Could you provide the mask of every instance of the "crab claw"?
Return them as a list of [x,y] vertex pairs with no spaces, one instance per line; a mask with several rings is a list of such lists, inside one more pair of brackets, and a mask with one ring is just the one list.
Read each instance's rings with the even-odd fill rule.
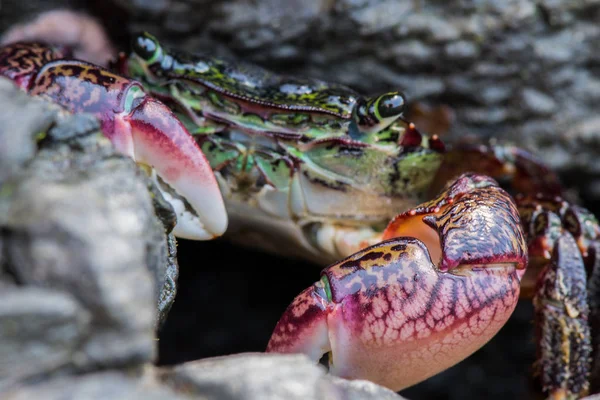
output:
[[461,176],[437,199],[399,216],[390,223],[384,235],[390,239],[361,251],[325,269],[320,281],[300,294],[288,308],[278,323],[267,347],[267,352],[304,353],[318,361],[324,353],[329,353],[330,372],[347,379],[367,379],[397,391],[417,383],[453,365],[477,350],[496,334],[512,313],[519,297],[519,284],[527,262],[526,243],[520,226],[518,212],[511,198],[489,178],[475,175]]
[[[179,120],[168,107],[159,101],[143,94],[140,98],[135,86],[126,93],[125,109],[115,117],[112,139],[118,149],[140,163],[150,165],[158,176],[157,185],[167,200],[174,206],[177,216],[177,223],[173,232],[179,237],[198,240],[208,240],[224,234],[227,226],[227,216],[223,200],[217,183],[209,163],[193,138]],[[130,104],[126,97],[133,97]]]
[[[149,165],[158,176],[158,186],[177,212],[177,224],[173,232],[180,237],[201,240],[211,239],[224,233],[227,226],[227,215],[219,188],[208,161],[193,138],[172,111],[164,104],[146,94],[140,84],[97,66],[77,60],[61,60],[49,61],[44,59],[39,71],[33,71],[27,81],[27,89],[30,94],[48,98],[73,112],[89,112],[99,118],[104,135],[109,138],[118,151],[140,163]],[[32,48],[45,55],[40,48]],[[37,55],[32,51],[32,57]]]
[[81,61],[65,59],[69,54],[67,49],[36,43],[22,42],[0,47],[0,75],[10,78],[22,89],[32,95],[46,98],[64,107],[71,112],[86,112],[95,115],[100,121],[103,134],[109,138],[117,150],[138,162],[152,167],[154,177],[165,198],[173,205],[177,214],[177,223],[173,232],[180,237],[201,240],[211,239],[224,233],[227,226],[227,216],[224,204],[218,185],[208,161],[191,135],[171,110],[161,102],[147,95],[139,83],[92,64]]

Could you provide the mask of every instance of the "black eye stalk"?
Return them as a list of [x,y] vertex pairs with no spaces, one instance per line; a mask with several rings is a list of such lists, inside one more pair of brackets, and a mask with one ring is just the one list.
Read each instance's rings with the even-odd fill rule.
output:
[[390,92],[379,96],[360,99],[357,106],[355,114],[355,120],[361,132],[366,133],[379,131],[386,128],[399,118],[400,118],[405,110],[406,103],[405,98],[400,92]]
[[160,50],[157,40],[149,34],[145,32],[136,36],[132,43],[132,48],[136,55],[149,62],[155,62],[158,57]]
[[377,108],[380,118],[398,117],[404,112],[406,103],[404,98],[401,94],[397,93],[389,93],[381,96],[378,101]]

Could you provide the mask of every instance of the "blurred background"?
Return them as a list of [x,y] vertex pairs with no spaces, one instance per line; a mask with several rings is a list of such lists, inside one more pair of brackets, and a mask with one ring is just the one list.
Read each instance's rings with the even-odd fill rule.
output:
[[[26,37],[74,43],[80,52],[100,62],[108,60],[116,50],[127,50],[130,33],[145,30],[182,49],[242,58],[276,71],[342,82],[366,94],[401,88],[411,103],[411,115],[422,130],[437,133],[447,142],[470,135],[515,142],[537,154],[559,173],[571,200],[578,200],[599,214],[600,184],[600,117],[597,113],[600,96],[600,1],[537,0],[482,1],[394,0],[126,0],[116,1],[54,0],[0,1],[0,33],[5,40]],[[171,364],[203,357],[251,351],[263,351],[277,319],[296,294],[319,278],[319,266],[269,255],[231,245],[223,240],[205,243],[179,241],[180,285],[178,297],[160,336],[160,364]],[[401,394],[411,398],[446,399],[472,398],[532,398],[531,364],[534,358],[531,304],[519,304],[513,318],[488,345],[461,364]],[[52,19],[36,19],[42,12],[60,9],[80,11],[96,18],[109,34],[107,40],[85,20],[66,20],[60,14]]]

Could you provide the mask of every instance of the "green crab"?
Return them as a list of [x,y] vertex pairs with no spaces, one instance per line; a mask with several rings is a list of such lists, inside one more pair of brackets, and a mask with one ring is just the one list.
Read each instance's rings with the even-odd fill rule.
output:
[[[322,262],[338,261],[324,270],[319,281],[296,297],[277,325],[266,351],[306,353],[316,361],[328,353],[331,372],[350,379],[365,378],[399,391],[458,362],[486,343],[503,325],[516,306],[529,256],[543,270],[535,299],[540,324],[538,369],[546,392],[556,397],[581,396],[588,392],[590,346],[584,265],[596,264],[599,230],[594,216],[557,198],[521,198],[517,204],[493,179],[479,174],[460,175],[449,161],[482,160],[480,172],[513,177],[514,188],[535,188],[548,177],[536,178],[544,167],[517,150],[462,149],[448,154],[438,136],[425,136],[402,117],[406,99],[398,91],[367,98],[344,86],[315,80],[275,75],[254,65],[173,51],[162,46],[153,36],[145,33],[135,37],[131,56],[121,56],[115,66],[123,76],[72,58],[63,49],[28,43],[9,45],[0,50],[0,72],[32,94],[47,97],[74,112],[93,112],[100,118],[104,132],[120,151],[149,166],[158,186],[179,215],[174,233],[184,238],[205,239],[222,233],[229,218],[231,235],[253,245]],[[428,202],[417,206],[437,184],[452,178],[440,195]],[[217,183],[226,207],[217,194]]]
[[439,138],[422,136],[415,127],[401,118],[406,103],[402,93],[392,92],[367,99],[346,87],[317,80],[278,76],[256,66],[206,57],[200,58],[163,48],[153,36],[144,33],[133,42],[133,54],[120,59],[119,71],[143,83],[151,93],[173,108],[195,137],[214,170],[226,203],[230,221],[228,234],[246,242],[247,232],[252,231],[252,245],[308,258],[323,264],[333,262],[351,254],[368,244],[380,242],[382,229],[398,212],[416,205],[428,189],[442,160],[443,144]]

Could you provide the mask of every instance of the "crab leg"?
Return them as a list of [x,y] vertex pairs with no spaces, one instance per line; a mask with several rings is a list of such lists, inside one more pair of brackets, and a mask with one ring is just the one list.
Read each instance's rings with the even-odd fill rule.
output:
[[502,186],[513,194],[518,193],[533,194],[541,193],[554,196],[563,194],[558,176],[533,154],[516,146],[508,144],[492,144],[486,145],[479,143],[475,144],[464,141],[454,145],[452,149],[446,153],[442,164],[433,180],[430,190],[436,191],[448,181],[465,172],[484,174],[492,177],[500,182]]
[[592,352],[593,365],[590,376],[591,386],[591,393],[600,393],[600,360],[597,358],[600,353],[600,336],[598,332],[600,332],[600,240],[595,240],[590,246],[588,251],[590,259],[589,265],[591,270],[587,284],[588,300],[588,305],[590,312],[590,328],[592,332]]
[[553,399],[561,399],[578,398],[587,395],[589,388],[588,382],[591,366],[591,354],[590,331],[588,320],[589,311],[587,301],[586,276],[582,258],[576,243],[571,234],[563,234],[557,239],[551,261],[543,270],[539,280],[534,301],[538,350],[538,359],[535,368],[541,382],[543,392]]
[[390,239],[362,251],[324,270],[320,281],[300,294],[288,308],[278,323],[266,351],[287,353],[302,352],[317,360],[325,353],[329,353],[331,372],[348,379],[368,379],[397,391],[419,382],[447,368],[471,354],[494,336],[511,314],[519,297],[519,284],[526,265],[526,245],[515,206],[509,196],[490,179],[480,176],[462,176],[437,199],[399,216],[388,227],[384,235]]

